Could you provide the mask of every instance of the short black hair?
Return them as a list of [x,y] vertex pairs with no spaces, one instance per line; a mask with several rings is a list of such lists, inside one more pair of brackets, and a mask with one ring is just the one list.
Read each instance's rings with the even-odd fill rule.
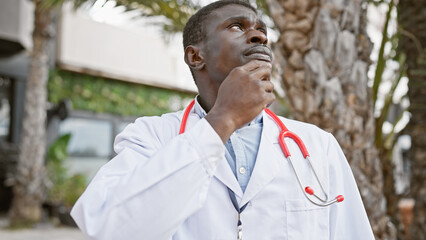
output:
[[184,28],[183,33],[183,42],[184,50],[188,46],[197,44],[201,42],[205,39],[206,35],[204,24],[204,22],[211,12],[224,6],[234,4],[243,6],[248,8],[252,10],[257,14],[257,10],[251,5],[248,2],[236,0],[220,0],[222,1],[217,1],[210,4],[204,7],[197,11],[194,15],[190,17]]

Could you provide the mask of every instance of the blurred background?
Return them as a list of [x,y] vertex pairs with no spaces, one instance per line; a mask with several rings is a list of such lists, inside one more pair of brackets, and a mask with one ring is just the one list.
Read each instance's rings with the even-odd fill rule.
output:
[[[99,168],[114,156],[113,145],[114,137],[138,117],[156,115],[183,109],[196,94],[196,88],[189,70],[184,62],[181,32],[188,18],[199,8],[213,1],[209,0],[32,0],[0,0],[0,239],[83,239],[69,215],[69,211]],[[277,99],[272,107],[275,112],[287,117],[315,124],[334,135],[341,145],[352,168],[377,239],[426,239],[425,181],[426,149],[426,0],[254,0],[249,2],[258,8],[268,26],[268,34],[275,58],[273,77]]]

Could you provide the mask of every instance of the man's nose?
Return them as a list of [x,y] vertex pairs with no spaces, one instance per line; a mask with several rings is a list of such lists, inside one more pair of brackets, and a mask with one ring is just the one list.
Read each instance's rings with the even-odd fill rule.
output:
[[266,34],[261,31],[257,30],[253,30],[249,32],[248,41],[248,43],[255,43],[262,44],[266,45],[268,41]]

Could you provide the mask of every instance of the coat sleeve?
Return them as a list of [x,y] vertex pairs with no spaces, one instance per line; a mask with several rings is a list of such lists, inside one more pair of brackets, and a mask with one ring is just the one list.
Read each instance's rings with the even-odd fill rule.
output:
[[184,221],[202,206],[205,200],[210,182],[218,162],[224,158],[224,146],[218,135],[205,119],[200,120],[184,133],[163,144],[161,127],[155,128],[162,119],[158,117],[139,119],[116,138],[115,149],[118,155],[101,168],[73,208],[71,214],[79,227],[89,239],[150,239],[154,240],[170,239]]
[[356,240],[360,239],[367,240],[374,240],[374,236],[358,189],[352,172],[343,152],[335,138],[330,133],[329,136],[328,156],[330,165],[330,197],[334,197],[338,195],[344,195],[344,201],[330,206],[330,239],[337,240],[343,239],[350,240]]

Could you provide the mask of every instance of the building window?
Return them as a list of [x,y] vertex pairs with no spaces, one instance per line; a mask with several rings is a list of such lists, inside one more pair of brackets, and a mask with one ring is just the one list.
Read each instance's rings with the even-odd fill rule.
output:
[[113,128],[111,122],[104,120],[93,119],[75,118],[68,118],[61,123],[60,128],[60,134],[71,133],[71,138],[68,149],[68,154],[73,157],[102,158],[109,158],[112,153],[112,140]]
[[117,132],[116,135],[122,132],[131,122],[125,121],[121,122],[120,121],[117,128]]
[[68,161],[68,169],[71,174],[81,173],[87,176],[89,180],[93,178],[96,173],[101,166],[108,162],[112,155],[113,125],[111,121],[100,119],[95,119],[71,117],[60,123],[59,132],[61,134],[71,133],[71,138],[68,147],[68,152],[69,156]]

